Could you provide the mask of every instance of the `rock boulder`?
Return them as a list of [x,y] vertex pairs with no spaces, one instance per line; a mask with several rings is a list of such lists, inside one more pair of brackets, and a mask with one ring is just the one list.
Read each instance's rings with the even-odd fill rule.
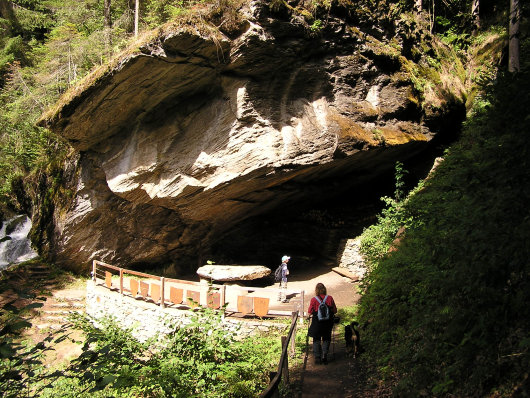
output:
[[81,87],[42,118],[40,123],[63,135],[81,153],[77,164],[75,197],[68,206],[56,209],[50,250],[56,262],[71,268],[88,269],[91,258],[122,265],[175,263],[186,264],[190,270],[206,260],[210,246],[233,226],[252,217],[311,199],[323,198],[364,183],[393,168],[396,160],[404,161],[425,150],[433,137],[440,132],[426,125],[405,58],[383,41],[361,32],[343,19],[334,18],[316,35],[302,24],[275,16],[264,2],[253,2],[246,12],[246,30],[232,39],[219,32],[206,34],[190,27],[165,31],[100,75],[93,76],[89,86]]
[[248,265],[244,266],[232,265],[206,265],[198,268],[197,273],[200,277],[207,280],[211,279],[215,281],[229,281],[252,280],[264,277],[270,274],[271,270],[265,266],[257,265]]

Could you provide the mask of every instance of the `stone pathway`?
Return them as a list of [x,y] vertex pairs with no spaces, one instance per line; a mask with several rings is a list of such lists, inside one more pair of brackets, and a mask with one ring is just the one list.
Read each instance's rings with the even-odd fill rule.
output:
[[[7,282],[11,288],[0,294],[0,305],[9,302],[13,302],[17,309],[34,302],[43,303],[42,307],[31,310],[30,314],[32,327],[25,330],[23,336],[37,343],[43,341],[50,335],[61,329],[68,322],[67,317],[72,312],[85,312],[86,284],[82,282],[72,286],[75,278],[63,273],[58,277],[54,270],[45,263],[36,262],[26,264],[12,270],[4,271]],[[81,346],[65,339],[62,343],[54,345],[54,350],[47,352],[47,356],[51,356],[53,361],[60,361],[74,357],[80,354]],[[27,293],[35,294],[37,298],[44,298],[45,300],[26,298]],[[80,337],[80,332],[70,331],[71,337],[76,338]]]

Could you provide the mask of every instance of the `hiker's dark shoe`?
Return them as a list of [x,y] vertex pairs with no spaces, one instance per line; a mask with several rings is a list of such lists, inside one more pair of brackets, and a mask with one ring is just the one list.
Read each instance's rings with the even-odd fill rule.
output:
[[320,357],[315,357],[314,360],[314,364],[321,364],[321,360]]
[[327,357],[325,356],[323,356],[322,361],[322,363],[326,365],[328,364]]

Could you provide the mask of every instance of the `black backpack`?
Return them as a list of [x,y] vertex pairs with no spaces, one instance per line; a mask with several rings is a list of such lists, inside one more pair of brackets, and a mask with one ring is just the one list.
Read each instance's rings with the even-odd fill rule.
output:
[[280,282],[282,278],[282,268],[283,264],[280,264],[276,270],[275,269],[274,276],[275,282]]
[[330,311],[329,307],[325,303],[327,299],[327,294],[323,300],[322,300],[317,296],[315,296],[315,297],[319,303],[318,311],[317,313],[317,317],[319,321],[326,321],[330,319]]

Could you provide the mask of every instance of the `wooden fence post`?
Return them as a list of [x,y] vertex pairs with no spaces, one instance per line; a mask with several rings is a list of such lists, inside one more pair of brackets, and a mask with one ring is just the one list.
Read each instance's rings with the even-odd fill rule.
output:
[[[288,355],[286,355],[284,359],[284,366],[282,372],[282,379],[286,385],[289,383],[289,376],[288,359]],[[282,352],[285,347],[287,343],[287,336],[281,336],[281,340]]]
[[160,302],[161,308],[165,308],[165,278],[163,277],[162,276],[160,280],[161,282],[161,300]]
[[[297,329],[296,322],[293,329],[293,334],[292,334],[290,342],[291,350],[291,356],[295,357],[294,356],[296,351],[296,337]],[[293,312],[292,315],[292,319],[293,321],[297,314],[297,312]]]
[[220,302],[222,308],[226,303],[226,285],[222,285],[221,291],[221,295]]
[[300,322],[302,325],[304,321],[305,311],[305,290],[302,290],[301,295],[301,313],[299,314],[300,318]]
[[120,294],[124,295],[123,294],[123,270],[121,267],[119,271],[120,273]]
[[[269,395],[274,398],[278,398],[280,397],[279,393],[279,389],[277,388],[276,388],[272,391],[272,395]],[[276,377],[277,373],[278,372],[269,372],[269,381],[272,382],[272,380]]]

